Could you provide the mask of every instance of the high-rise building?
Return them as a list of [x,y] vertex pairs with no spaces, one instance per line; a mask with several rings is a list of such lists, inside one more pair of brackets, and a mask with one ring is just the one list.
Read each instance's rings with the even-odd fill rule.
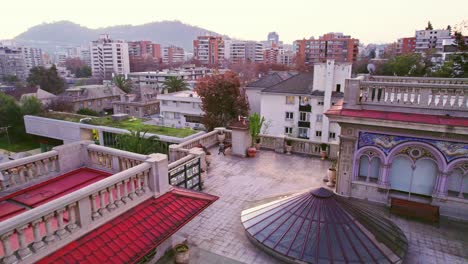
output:
[[14,47],[0,46],[0,80],[7,76],[16,76],[20,79],[25,80],[27,77],[29,72],[26,66],[22,51]]
[[92,72],[93,76],[104,79],[111,79],[113,74],[127,74],[130,72],[129,59],[128,45],[126,42],[119,40],[112,40],[109,35],[105,34],[100,35],[99,39],[91,42],[91,52]]
[[235,64],[238,63],[251,62],[258,63],[263,62],[264,57],[263,52],[263,44],[259,42],[251,41],[246,41],[227,40],[225,43],[225,52],[224,50],[225,57],[228,61]]
[[219,36],[215,37],[216,36],[198,36],[196,40],[193,41],[194,55],[194,59],[205,65],[220,65],[224,61],[225,51],[225,44],[223,38]]
[[298,40],[295,42],[296,54],[307,65],[312,65],[315,63],[323,62],[331,58],[337,62],[352,62],[356,61],[358,53],[359,40],[352,38],[348,35],[344,35],[343,33],[328,33],[316,39],[312,38],[308,39]]
[[437,52],[442,52],[443,46],[443,39],[450,39],[451,35],[450,30],[445,30],[441,29],[437,30],[431,30],[417,30],[415,33],[415,52],[421,53],[426,51],[429,49],[436,49]]
[[185,61],[185,55],[184,50],[183,48],[172,45],[163,48],[162,57],[162,63],[170,65],[182,63]]
[[405,37],[407,38],[402,38],[398,39],[397,46],[397,54],[405,54],[412,53],[415,51],[416,43],[416,38],[414,37]]
[[131,72],[145,71],[150,70],[148,67],[151,68],[162,61],[161,48],[160,44],[153,43],[150,41],[133,41],[128,43],[129,47],[129,51],[130,67]]
[[278,45],[279,43],[279,35],[275,32],[271,32],[268,34],[267,41],[268,41],[272,44]]
[[28,73],[31,68],[38,66],[42,66],[44,65],[42,55],[43,57],[42,51],[40,48],[26,47],[18,47],[18,49],[22,52],[26,67],[28,71]]

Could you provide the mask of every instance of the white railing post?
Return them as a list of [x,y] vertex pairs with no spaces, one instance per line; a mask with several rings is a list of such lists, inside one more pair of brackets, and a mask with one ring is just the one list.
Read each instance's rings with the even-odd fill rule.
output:
[[2,242],[4,256],[3,259],[3,263],[7,264],[14,263],[18,260],[17,259],[11,247],[11,243],[10,241],[12,234],[13,236],[13,231],[12,231],[2,235],[0,238]]
[[171,187],[169,183],[168,168],[168,162],[167,155],[157,153],[159,154],[152,154],[148,156],[151,157],[145,161],[151,165],[151,169],[149,173],[149,181],[148,179],[149,188],[152,192],[154,196],[158,196],[163,194],[167,192]]

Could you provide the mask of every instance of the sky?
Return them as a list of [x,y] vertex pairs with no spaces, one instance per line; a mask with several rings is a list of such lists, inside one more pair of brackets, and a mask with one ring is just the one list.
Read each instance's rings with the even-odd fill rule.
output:
[[38,24],[66,20],[91,28],[125,24],[135,25],[164,20],[177,20],[236,38],[254,40],[265,40],[269,31],[276,31],[285,43],[290,43],[297,39],[317,37],[329,32],[342,32],[356,38],[365,43],[383,43],[392,42],[401,37],[412,36],[416,29],[424,29],[429,19],[435,28],[445,28],[449,25],[454,25],[468,19],[468,0],[389,0],[385,1],[373,0],[281,0],[172,0],[84,0],[74,1],[52,0],[14,0],[1,3],[0,30],[0,39],[10,39]]

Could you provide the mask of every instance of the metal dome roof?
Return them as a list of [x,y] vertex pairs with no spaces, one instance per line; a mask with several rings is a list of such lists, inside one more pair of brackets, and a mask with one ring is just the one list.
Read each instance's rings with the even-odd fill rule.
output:
[[288,262],[307,263],[401,263],[407,250],[408,244],[406,237],[399,227],[385,217],[374,212],[364,204],[341,197],[324,188],[319,188],[314,190],[284,197],[243,211],[241,215],[241,220],[248,236],[253,242],[274,255]]

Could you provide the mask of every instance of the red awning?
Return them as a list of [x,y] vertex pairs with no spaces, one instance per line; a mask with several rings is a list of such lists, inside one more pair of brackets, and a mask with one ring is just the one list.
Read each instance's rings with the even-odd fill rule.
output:
[[214,202],[218,197],[202,193],[179,189],[175,189],[157,198],[151,198],[145,201],[114,219],[65,246],[37,262],[38,263],[131,263],[136,262],[154,249]]

